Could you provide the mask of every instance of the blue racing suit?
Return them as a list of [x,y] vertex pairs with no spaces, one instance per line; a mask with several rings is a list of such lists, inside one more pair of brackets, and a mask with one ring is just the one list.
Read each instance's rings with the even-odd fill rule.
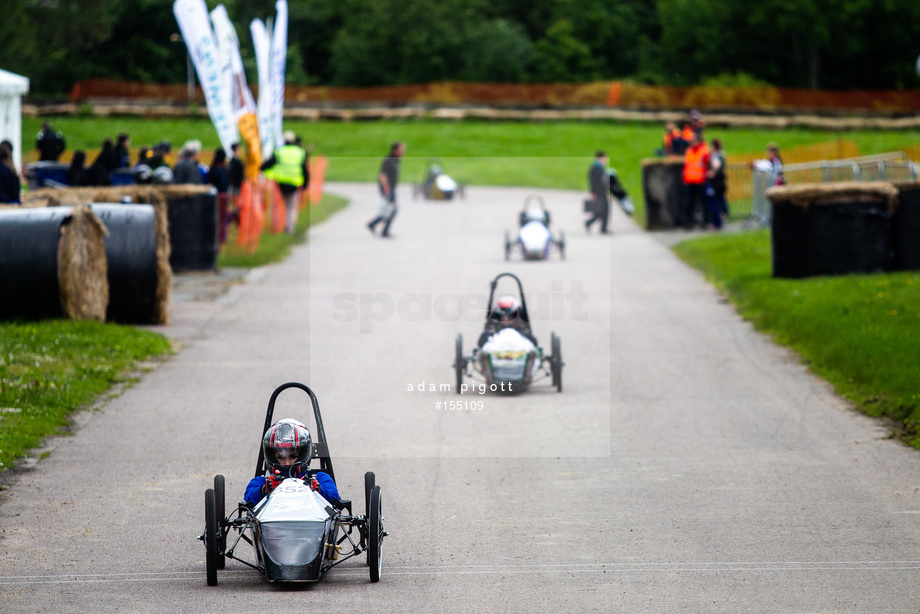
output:
[[[331,502],[340,498],[336,485],[332,478],[326,472],[317,472],[312,474],[319,485],[318,493]],[[257,504],[264,498],[263,487],[266,483],[266,479],[263,475],[250,480],[245,490],[245,500],[253,505]]]

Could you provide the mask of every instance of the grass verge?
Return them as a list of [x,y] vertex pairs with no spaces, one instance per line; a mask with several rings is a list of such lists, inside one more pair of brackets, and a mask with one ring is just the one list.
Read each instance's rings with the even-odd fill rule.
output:
[[795,350],[813,372],[830,382],[839,394],[853,402],[858,409],[872,416],[889,418],[894,423],[893,436],[920,450],[920,389],[917,378],[917,365],[920,361],[920,309],[920,272],[820,277],[799,280],[772,278],[770,235],[768,229],[749,233],[721,235],[686,241],[675,246],[675,252],[684,260],[702,271],[708,279],[729,296],[743,316],[778,342]]
[[[344,122],[285,120],[285,128],[297,133],[314,146],[314,153],[330,158],[327,180],[374,182],[380,162],[392,141],[401,140],[407,143],[407,156],[402,163],[401,183],[420,182],[429,161],[438,159],[447,174],[465,184],[587,190],[587,171],[596,149],[605,149],[637,207],[636,219],[644,220],[640,160],[650,157],[661,144],[663,125],[659,123],[566,121],[562,122],[453,121],[425,120]],[[103,138],[113,138],[120,132],[130,133],[133,147],[150,146],[167,137],[177,149],[187,139],[201,139],[206,152],[201,159],[210,164],[212,150],[219,145],[215,130],[207,118],[153,119],[138,117],[67,117],[23,117],[23,135],[36,134],[45,120],[64,133],[70,151],[75,149],[98,150]],[[845,133],[801,128],[779,130],[714,127],[707,128],[706,138],[722,138],[727,154],[763,152],[767,143],[775,140],[783,148],[842,139],[855,141],[864,155],[895,151],[920,142],[920,130],[886,131],[854,130]],[[35,155],[33,143],[24,143],[24,154]]]
[[73,411],[90,403],[114,384],[130,380],[138,362],[170,352],[170,342],[161,335],[125,326],[85,321],[50,320],[30,323],[0,323],[0,468],[10,468],[17,459],[23,457],[45,437],[66,427]]
[[325,193],[320,203],[305,208],[300,213],[294,234],[263,232],[257,250],[251,254],[246,247],[237,246],[237,228],[234,224],[229,230],[227,240],[222,246],[218,259],[218,267],[256,267],[280,261],[288,254],[293,246],[304,241],[307,230],[313,224],[320,223],[347,205],[347,199]]

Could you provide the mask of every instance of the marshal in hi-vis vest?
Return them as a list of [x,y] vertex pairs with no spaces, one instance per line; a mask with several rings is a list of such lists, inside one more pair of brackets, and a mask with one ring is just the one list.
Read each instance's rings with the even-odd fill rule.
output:
[[295,145],[286,145],[275,151],[275,164],[265,171],[265,176],[277,182],[298,187],[302,185],[304,178],[302,170],[302,166],[306,155],[303,149]]

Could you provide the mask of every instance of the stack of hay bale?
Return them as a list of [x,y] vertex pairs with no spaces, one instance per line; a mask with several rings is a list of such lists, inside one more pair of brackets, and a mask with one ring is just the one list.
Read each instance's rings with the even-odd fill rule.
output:
[[[168,322],[168,308],[173,269],[215,269],[217,253],[217,225],[215,197],[206,186],[131,186],[99,188],[43,189],[27,193],[23,207],[10,207],[0,212],[0,295],[11,298],[0,301],[0,317],[33,319],[48,317],[105,320],[142,324],[164,324]],[[184,261],[172,264],[173,252],[193,254]],[[185,240],[177,250],[171,237],[171,225],[176,227],[175,235]]]
[[772,205],[772,256],[774,277],[795,278],[853,273],[867,273],[920,268],[920,182],[894,184],[883,182],[843,182],[830,184],[808,184],[774,187],[767,190],[766,195]]
[[655,229],[668,229],[678,227],[683,221],[682,205],[684,197],[683,171],[684,159],[678,155],[658,158],[642,160],[643,189],[645,198],[646,214],[646,228],[650,230]]

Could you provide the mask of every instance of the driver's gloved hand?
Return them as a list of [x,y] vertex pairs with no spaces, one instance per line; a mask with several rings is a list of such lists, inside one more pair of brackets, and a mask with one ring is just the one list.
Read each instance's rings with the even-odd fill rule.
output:
[[283,480],[283,479],[277,469],[273,475],[266,476],[265,483],[262,488],[264,495],[267,495],[273,491]]

